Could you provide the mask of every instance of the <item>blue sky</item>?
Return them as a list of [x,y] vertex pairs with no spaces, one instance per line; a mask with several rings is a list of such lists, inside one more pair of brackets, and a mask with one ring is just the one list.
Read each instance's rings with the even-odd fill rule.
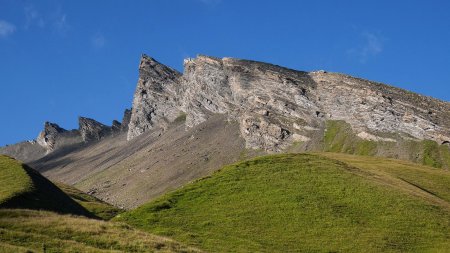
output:
[[323,69],[328,71],[341,72],[390,84],[450,102],[450,1],[345,1],[183,0],[116,1],[0,0],[0,111],[2,119],[0,126],[0,145],[11,144],[23,140],[34,139],[42,128],[45,121],[52,121],[67,129],[77,128],[77,116],[92,117],[108,125],[114,119],[121,119],[123,110],[130,107],[138,75],[137,69],[141,53],[145,53],[168,65],[182,71],[182,59],[202,54],[223,57],[227,56],[263,61],[307,71]]

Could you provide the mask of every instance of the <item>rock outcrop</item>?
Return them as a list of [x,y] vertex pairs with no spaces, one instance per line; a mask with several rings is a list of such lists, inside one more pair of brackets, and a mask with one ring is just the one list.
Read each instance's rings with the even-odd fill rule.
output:
[[131,116],[128,133],[128,139],[131,139],[154,127],[156,125],[165,128],[169,122],[173,121],[178,116],[181,111],[178,105],[180,82],[181,73],[173,69],[161,64],[152,58],[143,54],[139,67],[139,76],[138,85],[134,96]]
[[118,133],[120,132],[122,128],[122,124],[118,121],[117,120],[113,120],[112,122],[111,129],[112,133]]
[[36,142],[47,150],[48,152],[54,150],[55,146],[56,146],[56,142],[60,135],[68,131],[55,124],[55,123],[48,122],[48,121],[44,123],[44,128],[39,134],[36,140]]
[[121,131],[126,132],[128,132],[128,126],[130,122],[131,118],[131,109],[125,109],[121,124]]
[[342,120],[347,122],[358,135],[371,140],[392,141],[396,138],[427,139],[442,143],[450,140],[450,103],[412,93],[407,91],[382,84],[344,75],[322,71],[312,72],[302,72],[264,63],[230,58],[221,59],[205,56],[185,60],[183,75],[147,56],[141,58],[139,82],[134,96],[133,108],[128,133],[129,140],[156,126],[164,127],[182,113],[186,115],[186,127],[192,127],[205,121],[214,114],[224,114],[231,120],[239,122],[241,134],[244,138],[248,148],[259,149],[275,152],[282,150],[296,141],[308,141],[330,120]]
[[88,118],[83,117],[79,117],[79,131],[81,135],[84,142],[89,142],[98,140],[102,139],[107,136],[111,135],[112,131],[111,127],[105,125],[95,120]]

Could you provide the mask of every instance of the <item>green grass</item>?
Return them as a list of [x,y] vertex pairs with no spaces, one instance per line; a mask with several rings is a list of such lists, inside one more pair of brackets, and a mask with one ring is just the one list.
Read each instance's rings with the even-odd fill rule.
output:
[[12,158],[0,154],[0,208],[20,208],[27,209],[48,210],[62,213],[66,213],[89,216],[93,216],[87,210],[68,196],[51,182],[34,170],[26,165]]
[[375,155],[377,148],[378,144],[374,141],[364,140],[357,137],[353,132],[351,126],[347,123],[343,121],[326,121],[326,129],[323,140],[324,146],[324,151],[331,152],[339,152],[352,154],[365,155]]
[[450,172],[446,170],[437,170],[431,167],[416,164],[411,162],[392,159],[373,157],[365,157],[345,154],[333,153],[321,153],[320,155],[343,162],[349,165],[357,168],[361,171],[360,175],[369,179],[396,189],[423,199],[431,203],[450,209]]
[[440,160],[439,153],[439,147],[438,143],[435,142],[430,140],[426,140],[422,142],[424,151],[423,154],[423,162],[421,162],[425,165],[436,167],[442,167],[442,163]]
[[109,220],[115,216],[123,211],[123,210],[109,204],[100,200],[95,197],[85,193],[79,190],[74,187],[60,183],[56,183],[56,185],[75,201],[95,216],[104,220]]
[[[12,158],[5,156],[0,156],[0,252],[77,252],[197,252],[196,250],[184,246],[169,239],[156,236],[134,229],[125,224],[114,222],[107,222],[95,219],[89,219],[88,217],[95,217],[105,219],[109,219],[116,215],[120,210],[72,187],[58,183],[59,188],[32,169]],[[88,216],[86,217],[69,215],[67,213]],[[50,210],[55,212],[45,211],[41,210]]]
[[106,252],[199,252],[191,248],[186,247],[170,239],[152,235],[132,228],[126,224],[109,222],[67,215],[61,215],[51,212],[43,211],[4,209],[0,209],[0,252],[56,252]]
[[323,151],[328,152],[343,153],[370,156],[392,156],[404,156],[404,154],[408,154],[410,160],[421,164],[438,168],[443,168],[450,169],[450,149],[447,145],[443,145],[431,140],[405,140],[398,135],[392,133],[389,137],[397,140],[397,142],[375,141],[365,140],[358,137],[353,131],[350,125],[344,121],[330,120],[326,122],[326,127],[322,141],[323,147]]
[[21,163],[12,158],[6,156],[0,155],[0,206],[15,197],[27,192],[32,191],[33,184],[31,179],[23,168]]
[[384,160],[383,170],[379,169],[377,161],[370,160],[370,166],[357,167],[366,160],[379,158],[352,156],[341,154],[333,159],[317,154],[287,154],[262,157],[227,166],[211,176],[197,181],[134,210],[118,215],[115,219],[157,234],[172,237],[179,241],[213,252],[446,252],[450,247],[449,172],[422,166],[416,169],[412,164],[394,160]]

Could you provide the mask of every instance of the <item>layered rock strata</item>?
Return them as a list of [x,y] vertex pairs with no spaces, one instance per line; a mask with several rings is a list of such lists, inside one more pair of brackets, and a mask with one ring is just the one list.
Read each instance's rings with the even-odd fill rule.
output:
[[184,75],[144,55],[141,60],[139,71],[140,75],[133,102],[133,107],[128,132],[129,140],[156,126],[163,128],[181,114],[186,115],[186,127],[192,127],[205,121],[214,114],[224,114],[231,120],[239,122],[241,134],[245,139],[247,148],[260,149],[274,152],[281,151],[296,141],[307,142],[329,120],[343,120],[349,123],[358,136],[371,140],[396,142],[396,138],[427,139],[435,141],[441,144],[450,140],[450,103],[412,93],[407,91],[382,84],[344,75],[322,71],[310,72],[297,71],[265,63],[229,58],[217,58],[205,56],[184,60]]

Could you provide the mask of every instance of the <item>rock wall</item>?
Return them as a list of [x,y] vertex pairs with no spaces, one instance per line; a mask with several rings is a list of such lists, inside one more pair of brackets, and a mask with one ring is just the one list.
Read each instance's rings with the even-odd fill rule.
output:
[[88,142],[102,139],[107,136],[111,135],[112,131],[112,128],[92,119],[83,117],[79,117],[79,128],[78,130],[80,133],[84,142]]
[[182,113],[186,113],[186,127],[192,127],[205,121],[214,114],[224,114],[231,120],[239,122],[241,134],[245,140],[247,148],[260,149],[273,152],[281,151],[296,141],[307,142],[322,129],[327,120],[343,120],[349,123],[358,136],[371,140],[396,141],[395,138],[428,139],[443,143],[450,140],[450,103],[441,101],[382,84],[344,75],[322,71],[312,72],[301,72],[265,63],[229,58],[222,59],[205,56],[185,60],[183,75],[144,55],[140,64],[140,75],[133,102],[133,108],[128,133],[129,140],[156,126],[164,127]]
[[56,146],[56,142],[59,136],[64,133],[68,131],[58,126],[57,124],[49,122],[45,122],[44,125],[44,129],[41,131],[36,139],[36,142],[43,147],[49,152],[53,150],[54,150],[55,146]]
[[128,132],[128,139],[131,139],[154,127],[156,125],[160,127],[165,128],[169,122],[174,120],[181,112],[178,105],[180,82],[181,73],[173,69],[163,65],[150,57],[143,55],[139,67],[139,78],[137,88],[134,96],[131,115]]

